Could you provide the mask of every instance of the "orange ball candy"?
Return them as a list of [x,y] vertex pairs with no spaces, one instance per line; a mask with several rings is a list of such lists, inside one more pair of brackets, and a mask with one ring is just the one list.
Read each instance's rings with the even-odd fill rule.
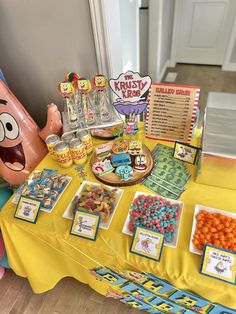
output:
[[215,246],[231,250],[236,252],[236,219],[217,213],[210,213],[205,210],[201,210],[196,216],[197,221],[196,228],[192,242],[198,250],[202,250],[205,244],[211,244]]

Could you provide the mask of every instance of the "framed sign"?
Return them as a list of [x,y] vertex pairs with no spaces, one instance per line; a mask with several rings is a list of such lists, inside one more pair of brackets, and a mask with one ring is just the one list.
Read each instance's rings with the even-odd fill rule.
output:
[[202,274],[213,278],[227,282],[236,285],[236,252],[231,251],[209,245],[205,245],[202,260],[200,272]]
[[138,227],[137,227],[134,233],[130,251],[132,253],[152,259],[156,261],[160,261],[161,256],[164,242],[164,235],[160,233],[159,234],[156,230]]
[[95,241],[97,236],[98,230],[99,225],[101,216],[97,214],[86,212],[82,210],[77,210],[75,214],[71,228],[70,234],[80,237]]
[[32,223],[36,223],[41,205],[41,201],[31,198],[23,196],[21,196],[16,209],[14,216],[15,218],[19,219]]

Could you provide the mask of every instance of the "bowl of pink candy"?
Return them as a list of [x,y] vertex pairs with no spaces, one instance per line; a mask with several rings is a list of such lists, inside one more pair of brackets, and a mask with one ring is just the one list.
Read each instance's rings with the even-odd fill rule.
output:
[[163,234],[164,236],[164,245],[172,247],[177,247],[179,229],[182,215],[183,207],[183,202],[175,200],[168,199],[160,196],[148,194],[146,193],[136,192],[132,203],[130,207],[129,213],[125,222],[122,232],[129,235],[132,235],[136,227],[142,227],[155,230]]

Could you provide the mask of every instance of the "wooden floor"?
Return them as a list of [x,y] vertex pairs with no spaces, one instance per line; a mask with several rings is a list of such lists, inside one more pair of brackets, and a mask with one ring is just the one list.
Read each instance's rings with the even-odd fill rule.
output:
[[197,65],[181,64],[177,64],[175,68],[168,68],[165,75],[169,72],[178,72],[177,78],[174,84],[192,85],[196,85],[201,87],[199,105],[200,113],[200,119],[199,125],[201,122],[203,117],[207,99],[208,92],[212,91],[219,92],[236,93],[236,72],[230,72],[222,71],[220,66]]
[[79,282],[72,278],[65,278],[58,283],[54,289],[42,294],[34,294],[27,280],[14,274],[13,270],[7,270],[2,280],[0,280],[0,314],[80,314],[117,314],[121,313],[134,314],[140,314],[141,312],[123,304],[117,300],[106,298],[92,290],[90,287]]
[[[66,278],[59,282],[54,289],[40,295],[37,295],[33,293],[26,279],[16,276],[13,272],[8,270],[2,280],[0,280],[0,314],[17,314],[38,314],[75,314],[91,314],[111,314],[128,313],[133,314],[142,312],[130,308],[116,300],[108,299],[98,294],[87,286],[82,284],[71,278]],[[220,67],[212,66],[202,66],[179,64],[174,68],[167,69],[170,71],[174,71],[178,73],[176,84],[199,85],[201,88],[200,105],[202,117],[205,106],[208,92],[212,91],[231,92],[236,93],[236,72],[223,72]]]

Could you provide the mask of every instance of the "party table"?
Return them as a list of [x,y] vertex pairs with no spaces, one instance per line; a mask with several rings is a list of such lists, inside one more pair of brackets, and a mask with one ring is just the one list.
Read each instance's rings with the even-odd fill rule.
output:
[[[170,282],[178,288],[186,290],[215,302],[236,309],[236,286],[204,276],[199,273],[201,256],[189,253],[189,245],[195,204],[199,204],[232,212],[236,212],[236,190],[223,189],[195,183],[195,166],[188,166],[192,175],[186,190],[179,199],[184,202],[184,208],[177,248],[164,247],[160,263],[155,261],[130,253],[131,237],[122,233],[122,229],[132,201],[136,191],[150,192],[140,184],[132,186],[123,187],[124,193],[115,214],[109,230],[99,230],[96,242],[70,235],[71,220],[61,217],[83,180],[74,165],[67,169],[62,169],[47,155],[37,167],[40,171],[44,168],[57,169],[62,173],[66,173],[74,179],[62,196],[52,213],[40,212],[36,225],[13,218],[16,207],[10,200],[4,206],[0,214],[0,225],[5,244],[10,265],[16,274],[28,279],[34,292],[41,293],[53,288],[61,278],[70,276],[86,284],[103,295],[107,294],[107,286],[93,276],[91,270],[102,266],[109,267],[115,266],[121,270],[125,269],[132,271],[150,273]],[[83,169],[87,175],[85,180],[97,182],[90,169],[88,161]],[[151,151],[157,144],[156,140],[144,138],[144,142]],[[95,139],[93,144],[97,145],[103,141]],[[169,142],[161,142],[167,145],[174,146]]]

